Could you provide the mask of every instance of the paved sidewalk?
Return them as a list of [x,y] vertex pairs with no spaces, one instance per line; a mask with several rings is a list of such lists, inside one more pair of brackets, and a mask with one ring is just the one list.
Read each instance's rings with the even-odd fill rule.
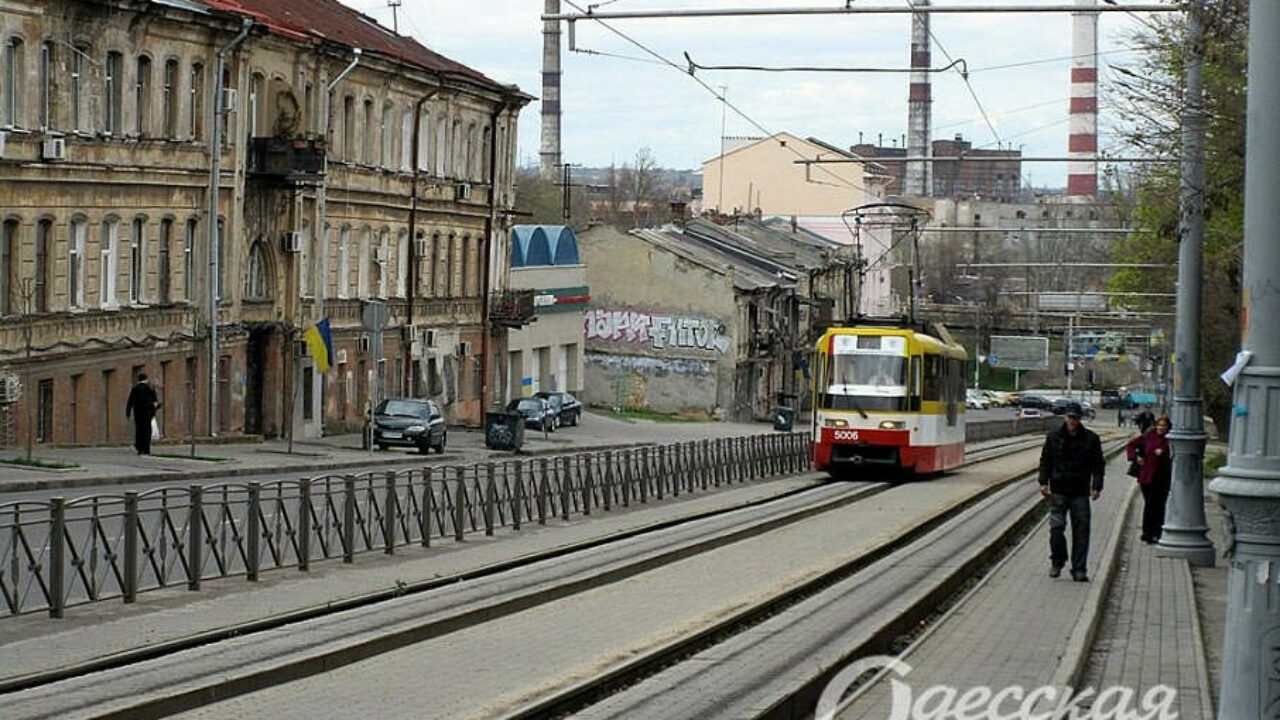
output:
[[[111,447],[38,449],[33,456],[43,460],[77,464],[75,468],[55,471],[0,464],[0,498],[5,493],[50,489],[270,474],[317,472],[343,468],[414,466],[440,462],[465,463],[514,457],[511,452],[487,450],[481,430],[450,428],[446,455],[420,455],[415,450],[400,448],[373,452],[361,449],[361,435],[355,434],[294,441],[292,454],[283,440],[261,442],[196,445],[196,459],[192,459],[190,445],[155,445],[151,456],[139,456],[129,447]],[[599,449],[645,443],[661,443],[719,437],[772,433],[772,425],[761,423],[693,422],[660,422],[620,419],[589,412],[578,427],[564,428],[548,435],[528,430],[522,453],[548,454]],[[23,456],[21,448],[0,449],[0,459]]]
[[1101,688],[1116,686],[1130,687],[1138,698],[1159,684],[1167,685],[1177,691],[1177,703],[1174,707],[1180,720],[1214,720],[1204,645],[1189,565],[1185,560],[1156,557],[1154,547],[1140,542],[1142,501],[1136,500],[1126,524],[1117,574],[1102,611],[1103,618],[1080,685]]
[[[955,687],[957,699],[972,688],[987,687],[996,692],[1018,684],[1028,693],[1045,685],[1070,685],[1087,653],[1087,637],[1095,627],[1104,594],[1108,566],[1120,548],[1119,533],[1135,487],[1123,473],[1127,463],[1121,454],[1108,465],[1107,476],[1110,482],[1101,499],[1093,504],[1088,583],[1073,582],[1066,571],[1059,579],[1048,578],[1048,525],[1044,523],[938,623],[932,626],[902,658],[912,669],[901,681],[911,687],[915,699],[937,684]],[[890,684],[882,679],[863,690],[838,717],[845,719],[891,717]],[[998,713],[1010,714],[1021,699],[1005,703]]]

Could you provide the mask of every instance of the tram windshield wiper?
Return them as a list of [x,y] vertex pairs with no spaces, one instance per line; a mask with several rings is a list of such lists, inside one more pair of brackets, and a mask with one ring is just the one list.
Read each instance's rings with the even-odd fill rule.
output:
[[857,401],[855,396],[849,395],[850,402],[853,406],[853,409],[857,411],[861,416],[864,420],[868,419],[868,415],[862,408]]

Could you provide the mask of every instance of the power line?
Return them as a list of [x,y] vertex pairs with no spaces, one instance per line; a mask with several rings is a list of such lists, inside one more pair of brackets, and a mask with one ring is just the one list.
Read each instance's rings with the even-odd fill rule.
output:
[[819,66],[794,66],[774,67],[754,65],[702,65],[693,60],[688,52],[684,52],[685,57],[688,62],[689,73],[693,75],[695,70],[744,71],[779,73],[788,72],[806,72],[855,73],[910,73],[915,72],[938,73],[947,71],[957,66],[965,66],[964,58],[956,60],[941,68],[887,68]]
[[[696,83],[740,117],[769,138],[775,134],[758,122],[706,82],[656,51],[597,17],[585,16],[662,63],[688,76]],[[819,165],[819,170],[827,174],[839,183],[861,192],[871,194],[864,186],[852,182]],[[801,159],[806,159],[803,153],[784,143],[784,147]],[[581,12],[586,12],[572,0],[564,0],[565,3]]]

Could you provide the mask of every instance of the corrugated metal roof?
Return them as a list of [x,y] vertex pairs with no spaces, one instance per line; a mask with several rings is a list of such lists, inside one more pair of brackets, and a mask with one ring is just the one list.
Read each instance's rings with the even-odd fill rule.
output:
[[328,41],[382,55],[425,69],[462,76],[476,82],[498,88],[503,86],[479,72],[436,53],[411,38],[401,36],[378,24],[375,20],[333,0],[201,0],[204,4],[216,10],[249,17],[274,33],[295,39],[315,42]]

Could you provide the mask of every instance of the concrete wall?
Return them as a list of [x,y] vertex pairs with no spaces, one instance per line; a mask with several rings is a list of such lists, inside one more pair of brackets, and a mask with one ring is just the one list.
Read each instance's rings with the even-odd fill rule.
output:
[[734,290],[731,277],[725,270],[701,265],[638,237],[600,226],[578,236],[592,296],[586,320],[586,343],[584,401],[594,405],[638,407],[662,412],[695,411],[710,413],[729,409],[733,398],[738,329]]
[[991,420],[972,422],[966,422],[966,442],[973,442],[1033,433],[1046,433],[1057,429],[1062,423],[1064,419],[1060,415],[1033,419]]
[[[813,166],[807,171],[806,166],[794,164],[797,159],[840,158],[836,153],[786,133],[779,133],[773,137],[713,158],[703,163],[704,181],[704,207],[717,209],[726,215],[735,212],[752,213],[758,208],[766,215],[800,215],[837,216],[846,210],[883,197],[883,185],[864,175],[864,164],[848,163]],[[822,180],[813,183],[810,178]]]
[[589,285],[587,268],[582,264],[565,266],[540,266],[511,269],[509,280],[511,289],[531,289],[536,291],[536,322],[524,328],[510,331],[508,338],[508,356],[503,362],[503,386],[494,390],[506,401],[541,391],[561,390],[580,395],[584,385],[584,312],[587,304],[578,300],[580,291]]

